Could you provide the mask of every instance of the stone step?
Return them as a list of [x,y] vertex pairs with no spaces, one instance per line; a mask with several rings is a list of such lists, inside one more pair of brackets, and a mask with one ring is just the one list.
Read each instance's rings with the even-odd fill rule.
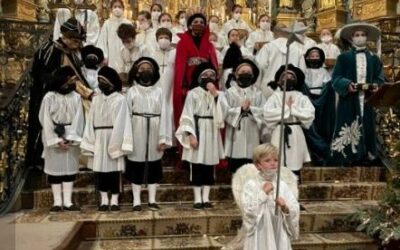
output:
[[[377,200],[386,187],[386,183],[382,182],[360,182],[356,183],[304,183],[299,186],[300,200]],[[162,202],[182,202],[193,201],[193,190],[191,186],[185,185],[180,185],[160,184],[157,191],[157,201]],[[24,208],[50,208],[53,202],[51,188],[46,189],[38,190],[31,193],[25,193],[22,195],[23,199]],[[81,188],[75,188],[73,197],[76,203],[82,205],[96,205],[98,201],[98,197],[93,186]],[[210,196],[211,201],[220,201],[233,200],[233,198],[230,185],[222,184],[212,186]],[[132,194],[130,185],[125,185],[120,198],[120,203],[132,203]],[[142,195],[142,202],[146,205],[148,198],[148,194],[146,188],[143,188]]]
[[[158,250],[176,250],[180,249],[191,250],[214,250],[220,249],[227,243],[231,241],[234,237],[220,236],[212,236],[205,235],[201,236],[190,236],[160,237],[136,239],[110,240],[83,241],[77,250],[85,250],[89,249],[96,250],[120,250],[124,249],[147,250],[153,249]],[[300,239],[292,242],[293,250],[374,250],[378,249],[378,247],[373,240],[361,233],[324,233],[322,234],[304,234],[300,235]]]
[[[95,206],[85,206],[81,213],[70,213],[66,212],[55,214],[49,214],[48,209],[43,209],[27,212],[15,219],[15,223],[19,224],[24,223],[85,222],[93,225],[92,231],[90,238],[105,239],[131,237],[144,237],[168,235],[235,235],[241,224],[241,216],[237,206],[232,202],[215,203],[213,209],[198,211],[194,211],[190,203],[178,204],[180,203],[167,204],[163,204],[161,210],[157,211],[150,211],[147,206],[143,206],[143,211],[139,212],[131,212],[131,205],[123,205],[120,213],[98,213]],[[349,201],[325,201],[323,202],[302,202],[303,210],[300,217],[300,229],[302,233],[319,232],[347,232],[354,231],[355,226],[346,220],[346,217],[360,209],[364,209],[378,206],[376,201],[360,201],[356,203]]]

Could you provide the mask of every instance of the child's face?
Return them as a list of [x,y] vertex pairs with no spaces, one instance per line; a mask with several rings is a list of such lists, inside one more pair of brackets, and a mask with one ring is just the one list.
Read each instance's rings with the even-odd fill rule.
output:
[[261,171],[272,170],[273,170],[277,169],[278,165],[278,159],[277,155],[269,155],[259,160],[261,161],[256,164],[257,169]]
[[238,43],[240,40],[239,32],[235,30],[233,30],[229,35],[229,39],[230,43],[234,43],[232,42]]
[[169,36],[165,34],[162,34],[157,37],[157,41],[162,40],[160,39],[165,39],[170,40],[170,37]]
[[308,55],[307,59],[313,59],[317,60],[320,59],[320,56],[318,51],[314,51],[312,52]]

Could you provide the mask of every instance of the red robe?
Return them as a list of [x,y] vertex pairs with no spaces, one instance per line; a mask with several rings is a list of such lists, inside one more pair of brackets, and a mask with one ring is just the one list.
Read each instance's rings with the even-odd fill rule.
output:
[[209,40],[209,29],[206,28],[202,37],[201,40],[200,48],[197,47],[189,31],[179,35],[181,39],[178,43],[176,49],[175,69],[174,76],[173,98],[174,120],[177,128],[179,125],[179,121],[183,108],[184,102],[192,80],[192,73],[197,65],[204,61],[210,61],[217,70],[218,66],[216,51],[213,45]]

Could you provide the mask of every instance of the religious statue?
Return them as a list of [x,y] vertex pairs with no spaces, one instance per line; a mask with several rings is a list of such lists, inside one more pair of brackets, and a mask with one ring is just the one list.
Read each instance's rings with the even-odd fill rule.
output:
[[50,10],[47,5],[48,4],[47,0],[38,0],[37,3],[38,7],[36,9],[36,17],[39,22],[45,22],[45,23],[49,22],[50,18],[49,13],[50,15]]
[[294,5],[293,0],[280,0],[279,3],[279,8],[282,9],[293,9],[294,7]]
[[316,11],[316,5],[315,0],[304,0],[301,5],[303,14],[306,24],[309,28],[309,31],[315,31],[316,23],[316,17],[315,19]]
[[270,8],[269,4],[269,0],[261,0],[257,1],[257,13],[258,15],[265,14],[269,14],[269,8]]

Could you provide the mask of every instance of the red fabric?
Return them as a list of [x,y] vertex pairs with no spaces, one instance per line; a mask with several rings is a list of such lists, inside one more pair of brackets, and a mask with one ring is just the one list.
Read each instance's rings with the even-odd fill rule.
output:
[[198,49],[194,42],[189,30],[179,35],[181,39],[180,40],[177,45],[176,51],[175,68],[174,76],[173,97],[174,119],[176,127],[180,126],[179,125],[179,120],[182,112],[185,99],[191,83],[192,81],[191,77],[194,70],[197,65],[187,65],[189,59],[193,57],[197,57],[202,58],[209,61],[213,64],[215,68],[218,68],[218,64],[217,60],[216,51],[212,43],[209,42],[209,30],[210,29],[206,28],[201,41],[200,48]]

